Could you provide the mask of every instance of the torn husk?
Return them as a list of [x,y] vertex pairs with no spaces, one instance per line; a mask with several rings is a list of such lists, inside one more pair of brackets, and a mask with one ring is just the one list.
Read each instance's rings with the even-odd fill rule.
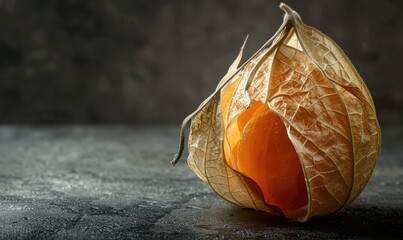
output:
[[[246,40],[239,54],[225,76],[220,81],[216,90],[191,114],[182,122],[180,147],[172,162],[174,166],[182,155],[185,141],[185,128],[188,122],[192,121],[188,143],[189,147],[188,165],[203,180],[209,183],[213,190],[224,199],[238,206],[264,211],[276,215],[283,215],[290,219],[303,222],[313,217],[336,213],[356,199],[367,183],[374,169],[380,148],[380,129],[371,95],[355,68],[337,44],[321,32],[303,23],[299,15],[287,5],[281,3],[280,8],[285,11],[284,20],[278,31],[248,60],[239,66]],[[257,122],[267,115],[283,124],[285,134],[295,150],[302,176],[300,184],[304,189],[306,196],[306,203],[294,208],[281,205],[281,197],[275,196],[276,185],[267,185],[262,179],[271,174],[271,169],[278,166],[265,162],[263,157],[255,154],[257,163],[252,159],[247,160],[249,155],[243,149],[253,137],[271,127],[272,121],[268,121],[264,128],[257,128]],[[253,109],[261,109],[266,115],[254,116]],[[263,152],[274,151],[272,146],[259,146],[268,149]],[[291,185],[283,185],[284,189],[293,189]],[[299,197],[291,191],[288,196]],[[276,159],[278,164],[283,164],[282,159]],[[280,185],[288,181],[278,181]],[[274,153],[265,157],[271,158]],[[246,122],[245,126],[240,123]]]

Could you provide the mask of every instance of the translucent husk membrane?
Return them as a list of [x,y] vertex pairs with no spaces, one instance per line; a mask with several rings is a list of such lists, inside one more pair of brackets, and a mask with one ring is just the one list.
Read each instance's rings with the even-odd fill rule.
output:
[[328,215],[339,211],[357,198],[367,183],[373,172],[380,149],[380,129],[377,121],[373,100],[363,81],[343,51],[328,37],[319,31],[304,24],[297,13],[282,3],[280,7],[286,12],[283,23],[273,37],[247,61],[238,68],[242,55],[242,50],[218,86],[215,92],[204,101],[195,112],[185,118],[182,124],[180,148],[172,163],[176,163],[182,154],[185,140],[184,130],[188,121],[192,120],[189,141],[189,166],[202,180],[206,181],[217,194],[232,204],[285,216],[290,219],[303,222],[312,217]]

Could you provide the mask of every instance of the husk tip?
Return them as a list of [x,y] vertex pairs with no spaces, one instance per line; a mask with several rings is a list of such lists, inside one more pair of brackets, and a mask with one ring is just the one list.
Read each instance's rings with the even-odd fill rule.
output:
[[171,161],[172,166],[175,166],[177,163],[180,157],[180,156],[177,155],[179,154],[175,154],[175,155]]

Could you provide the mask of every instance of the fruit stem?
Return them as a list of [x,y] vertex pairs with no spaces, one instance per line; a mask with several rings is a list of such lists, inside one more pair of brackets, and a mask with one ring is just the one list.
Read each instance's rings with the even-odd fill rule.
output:
[[289,19],[294,20],[297,18],[300,20],[300,17],[298,13],[296,12],[290,7],[284,3],[280,3],[279,8],[283,10],[285,12]]
[[287,13],[287,14],[292,15],[293,11],[289,6],[284,3],[280,3],[280,7],[279,5],[280,9],[281,9]]

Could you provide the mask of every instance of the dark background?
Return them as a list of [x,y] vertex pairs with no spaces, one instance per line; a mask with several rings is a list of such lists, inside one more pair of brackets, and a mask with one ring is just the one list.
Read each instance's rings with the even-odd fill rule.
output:
[[[255,52],[267,39],[271,37],[282,22],[282,12],[278,7],[280,1],[232,1],[152,1],[94,0],[90,1],[76,0],[0,0],[0,123],[11,124],[33,124],[178,123],[211,93],[235,57],[246,35],[250,35],[245,54],[245,59]],[[403,80],[401,76],[403,51],[403,0],[369,0],[305,1],[284,1],[300,13],[304,22],[324,32],[337,42],[351,59],[372,93],[381,125],[401,125],[403,121]]]

